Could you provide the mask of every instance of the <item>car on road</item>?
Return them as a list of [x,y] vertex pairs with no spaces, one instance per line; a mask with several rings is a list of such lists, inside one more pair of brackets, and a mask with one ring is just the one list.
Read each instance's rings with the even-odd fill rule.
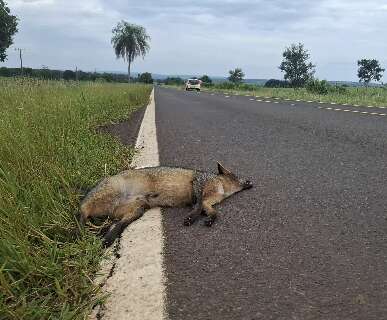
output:
[[201,83],[202,81],[198,79],[188,79],[186,82],[185,86],[185,90],[187,91],[191,90],[195,90],[200,91],[201,89]]

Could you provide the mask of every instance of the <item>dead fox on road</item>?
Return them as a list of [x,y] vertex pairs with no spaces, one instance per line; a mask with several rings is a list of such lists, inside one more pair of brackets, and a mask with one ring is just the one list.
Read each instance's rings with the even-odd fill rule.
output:
[[151,167],[124,171],[117,175],[105,178],[93,189],[87,195],[81,204],[81,213],[80,222],[83,226],[88,218],[106,216],[119,220],[104,236],[104,246],[110,246],[114,241],[130,223],[142,216],[146,210],[155,207],[178,207],[193,205],[193,209],[184,221],[184,225],[188,226],[194,223],[203,211],[207,216],[205,224],[210,227],[216,219],[216,212],[213,206],[235,193],[252,187],[252,182],[238,178],[218,162],[218,175],[197,170],[171,167]]

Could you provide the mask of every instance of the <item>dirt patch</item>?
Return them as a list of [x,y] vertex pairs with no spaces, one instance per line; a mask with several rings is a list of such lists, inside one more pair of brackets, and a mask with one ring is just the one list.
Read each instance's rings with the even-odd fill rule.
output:
[[125,145],[135,145],[140,127],[145,113],[146,107],[142,107],[131,113],[129,119],[118,123],[109,124],[97,127],[97,132],[102,133],[106,133],[116,137],[119,141]]

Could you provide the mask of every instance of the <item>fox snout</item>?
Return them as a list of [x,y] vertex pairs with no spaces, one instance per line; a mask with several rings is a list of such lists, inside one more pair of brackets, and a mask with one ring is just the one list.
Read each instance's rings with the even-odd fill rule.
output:
[[253,183],[250,181],[248,180],[244,182],[242,186],[243,188],[243,190],[252,188],[253,187]]

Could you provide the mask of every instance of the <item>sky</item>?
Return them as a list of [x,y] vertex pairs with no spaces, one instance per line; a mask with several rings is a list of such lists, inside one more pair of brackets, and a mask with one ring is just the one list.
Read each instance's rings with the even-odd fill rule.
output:
[[[357,81],[357,60],[361,58],[374,58],[379,60],[383,66],[387,68],[387,0],[253,0],[249,1],[223,0],[157,0],[6,0],[12,12],[19,17],[19,31],[15,38],[15,45],[8,50],[9,58],[2,66],[15,66],[19,65],[16,47],[24,49],[24,65],[39,69],[43,65],[53,69],[80,69],[86,71],[127,71],[127,66],[123,60],[117,60],[110,42],[112,29],[121,19],[145,27],[151,38],[151,49],[145,59],[137,58],[132,67],[133,72],[148,72],[171,75],[176,74],[227,76],[229,70],[240,66],[248,78],[283,78],[279,69],[284,49],[292,43],[302,42],[311,55],[311,60],[316,66],[316,77],[329,80]],[[387,81],[387,74],[382,80]]]

